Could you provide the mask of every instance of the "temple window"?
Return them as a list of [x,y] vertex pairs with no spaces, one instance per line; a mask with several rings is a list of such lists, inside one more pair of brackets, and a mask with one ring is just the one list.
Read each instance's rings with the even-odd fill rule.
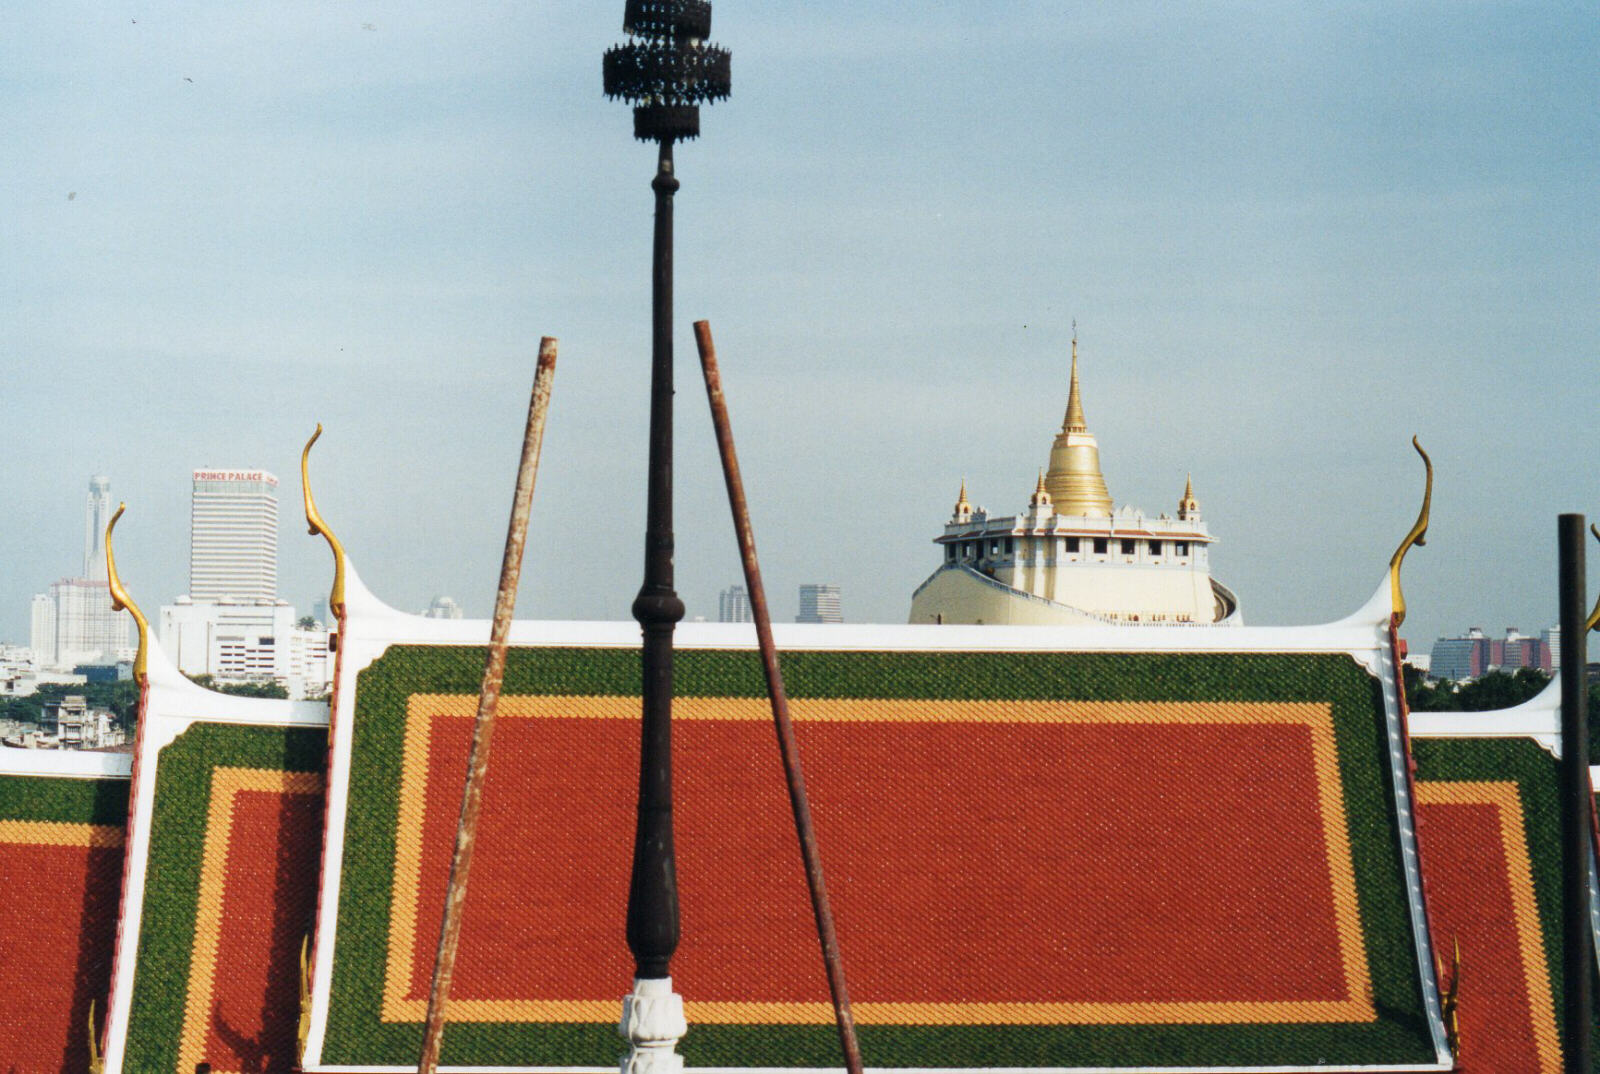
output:
[[1108,550],[1108,538],[1093,538],[1093,552],[1096,554],[1106,554]]
[[1121,554],[1126,555],[1135,555],[1137,542],[1133,539],[1125,538],[1120,541]]

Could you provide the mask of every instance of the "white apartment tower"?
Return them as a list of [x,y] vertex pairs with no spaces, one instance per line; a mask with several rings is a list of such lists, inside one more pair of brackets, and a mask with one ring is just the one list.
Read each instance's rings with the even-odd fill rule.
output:
[[90,478],[85,520],[84,547],[81,576],[61,579],[50,586],[47,593],[34,595],[30,608],[30,645],[41,668],[69,670],[79,664],[116,660],[130,647],[130,617],[112,610],[105,553],[105,531],[111,512],[110,479],[99,474]]
[[752,609],[748,594],[743,586],[736,585],[719,592],[719,610],[718,621],[724,623],[747,623],[753,621]]
[[277,477],[263,470],[196,469],[192,472],[191,541],[189,597],[195,602],[272,602],[276,600],[277,504]]

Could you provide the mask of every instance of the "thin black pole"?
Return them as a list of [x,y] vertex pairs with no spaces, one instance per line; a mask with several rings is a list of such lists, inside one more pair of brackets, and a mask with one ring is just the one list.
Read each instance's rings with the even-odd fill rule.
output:
[[637,979],[669,978],[669,964],[679,940],[679,918],[673,840],[671,760],[671,708],[673,692],[673,634],[686,609],[674,590],[674,545],[672,512],[673,364],[673,196],[680,185],[673,174],[672,138],[660,141],[658,171],[651,184],[655,194],[652,294],[652,362],[645,579],[631,609],[642,630],[642,731],[638,813],[626,922],[626,939],[635,960]]
[[1594,961],[1590,918],[1589,863],[1592,838],[1587,711],[1586,579],[1584,517],[1579,514],[1561,514],[1558,521],[1562,704],[1561,808],[1563,859],[1563,1010],[1565,1070],[1570,1074],[1591,1074],[1592,1033],[1592,976]]

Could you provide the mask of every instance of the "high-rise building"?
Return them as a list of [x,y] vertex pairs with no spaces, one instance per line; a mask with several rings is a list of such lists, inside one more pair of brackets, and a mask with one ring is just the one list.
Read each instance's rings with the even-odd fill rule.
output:
[[796,617],[796,623],[843,623],[839,588],[838,584],[802,584],[799,588],[799,613]]
[[1559,624],[1541,632],[1541,668],[1549,673],[1560,669],[1561,663],[1561,632]]
[[752,621],[752,611],[748,595],[744,587],[736,585],[721,591],[719,595],[719,608],[718,621],[724,623],[743,623]]
[[1429,677],[1436,680],[1466,681],[1477,678],[1493,670],[1512,672],[1521,668],[1533,668],[1552,673],[1560,667],[1560,627],[1543,630],[1538,638],[1523,635],[1514,627],[1508,627],[1504,639],[1492,639],[1479,627],[1472,627],[1465,635],[1438,638],[1433,645]]
[[277,599],[276,560],[278,530],[276,476],[262,470],[195,469],[192,474],[190,583],[188,596],[195,602],[273,602]]
[[110,513],[110,481],[101,474],[90,478],[85,522],[84,547],[81,576],[61,579],[50,586],[47,593],[34,595],[30,608],[30,645],[41,668],[67,670],[77,665],[116,661],[130,650],[131,624],[128,616],[112,610],[105,557],[104,536]]
[[111,515],[110,479],[103,475],[95,475],[90,479],[86,511],[85,551],[81,577],[86,579],[104,581],[108,577],[104,543],[106,528]]

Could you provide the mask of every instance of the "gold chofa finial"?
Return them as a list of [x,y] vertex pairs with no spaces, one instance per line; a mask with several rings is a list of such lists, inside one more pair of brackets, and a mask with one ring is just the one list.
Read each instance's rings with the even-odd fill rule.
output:
[[104,1059],[99,1052],[95,1001],[91,1000],[88,1017],[88,1074],[104,1074]]
[[123,501],[108,522],[104,542],[107,561],[107,577],[113,611],[128,611],[135,620],[138,633],[137,648],[132,670],[135,681],[141,685],[145,682],[147,671],[147,658],[149,631],[148,621],[141,611],[132,601],[122,584],[115,562],[113,544],[113,529],[127,507]]
[[1078,371],[1077,341],[1074,323],[1074,333],[1072,342],[1069,398],[1063,426],[1063,432],[1087,432],[1086,422],[1081,402]]
[[311,1010],[309,940],[308,935],[303,938],[300,954],[300,969],[299,992],[300,1009],[297,1030],[298,1056],[303,1064],[309,1034]]
[[1394,624],[1397,628],[1405,620],[1406,608],[1400,582],[1400,568],[1406,553],[1412,545],[1424,545],[1430,516],[1433,469],[1429,456],[1421,447],[1415,435],[1411,443],[1424,462],[1425,468],[1425,486],[1423,502],[1417,520],[1392,557],[1390,563],[1390,578]]
[[[1586,622],[1586,629],[1591,631],[1600,628],[1600,595],[1597,595],[1596,604]],[[1600,541],[1600,526],[1591,523],[1591,531],[1597,540]]]
[[322,427],[319,422],[315,431],[306,444],[302,454],[302,480],[304,507],[310,535],[322,535],[330,546],[334,559],[335,572],[329,600],[329,611],[335,616],[342,616],[345,602],[345,553],[340,543],[323,521],[317,510],[309,481],[308,462],[310,450],[322,433]]
[[1439,980],[1440,986],[1443,991],[1442,1002],[1442,1017],[1445,1024],[1447,1044],[1452,1056],[1459,1056],[1460,1049],[1459,1006],[1459,992],[1461,972],[1461,963],[1459,937],[1453,937],[1453,959],[1449,984],[1445,987],[1442,958],[1438,960]]

